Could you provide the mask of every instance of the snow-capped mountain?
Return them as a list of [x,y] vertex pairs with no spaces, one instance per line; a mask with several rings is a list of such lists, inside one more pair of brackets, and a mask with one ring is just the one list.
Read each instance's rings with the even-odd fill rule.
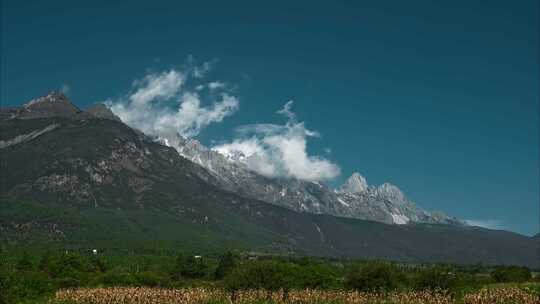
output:
[[321,182],[307,181],[291,178],[271,178],[263,176],[250,170],[246,164],[249,157],[241,153],[223,153],[207,148],[195,139],[186,139],[178,135],[174,141],[161,139],[162,142],[176,149],[180,155],[208,169],[215,178],[212,183],[224,189],[241,195],[248,198],[253,198],[301,212],[320,214],[328,214],[336,216],[369,220],[391,224],[426,223],[453,224],[464,225],[462,221],[438,212],[428,212],[418,207],[406,197],[398,187],[388,183],[378,186],[369,186],[365,178],[358,173],[354,173],[345,184],[335,190]]
[[25,106],[0,109],[0,154],[1,164],[0,203],[7,212],[0,212],[0,242],[39,244],[54,242],[61,246],[76,247],[114,239],[114,246],[138,246],[142,244],[170,244],[176,248],[181,243],[185,250],[200,251],[205,245],[220,251],[224,246],[233,246],[239,250],[251,250],[288,255],[342,257],[369,259],[378,258],[417,263],[427,262],[504,264],[538,266],[537,247],[538,239],[507,232],[460,225],[386,225],[374,221],[398,224],[421,222],[461,224],[456,220],[439,213],[428,213],[414,206],[397,187],[387,184],[372,187],[360,174],[355,174],[342,186],[333,190],[322,183],[297,180],[267,178],[250,171],[245,163],[254,160],[240,153],[221,154],[205,147],[195,140],[169,137],[166,146],[121,122],[102,105],[81,110],[69,102],[66,96],[55,93],[32,101]]

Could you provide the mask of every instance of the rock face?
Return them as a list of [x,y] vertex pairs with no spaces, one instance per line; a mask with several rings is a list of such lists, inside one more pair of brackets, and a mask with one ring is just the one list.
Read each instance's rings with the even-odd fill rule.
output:
[[356,193],[364,192],[368,189],[368,185],[366,180],[363,176],[356,172],[349,177],[345,184],[340,187],[339,192]]
[[47,118],[54,117],[71,117],[82,112],[81,110],[71,103],[65,95],[61,92],[53,91],[47,95],[30,101],[24,105],[12,118],[25,119]]

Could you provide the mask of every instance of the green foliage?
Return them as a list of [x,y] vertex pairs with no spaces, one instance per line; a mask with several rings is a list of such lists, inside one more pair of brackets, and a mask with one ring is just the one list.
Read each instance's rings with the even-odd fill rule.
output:
[[501,266],[493,270],[491,274],[492,279],[496,282],[502,283],[505,282],[524,282],[529,281],[533,278],[529,269],[525,267],[513,266]]
[[216,257],[209,254],[203,258],[196,258],[192,255],[158,254],[137,254],[132,251],[125,251],[121,254],[110,254],[90,255],[88,250],[74,251],[57,250],[37,251],[26,248],[12,251],[4,251],[0,257],[0,303],[46,303],[48,298],[56,289],[77,287],[116,286],[179,287],[203,287],[208,288],[223,287],[234,296],[238,290],[251,289],[265,289],[269,291],[282,291],[283,297],[288,297],[290,289],[342,289],[346,287],[358,290],[384,292],[396,290],[416,290],[447,289],[457,298],[490,284],[496,279],[515,282],[499,284],[504,286],[512,284],[526,286],[527,291],[534,294],[540,293],[537,283],[518,283],[531,278],[527,268],[520,267],[498,267],[489,274],[490,268],[477,266],[433,265],[423,266],[411,265],[405,273],[404,267],[391,263],[375,261],[348,264],[348,261],[332,261],[313,258],[262,257],[258,260],[250,260],[228,253]]
[[104,274],[101,278],[102,283],[107,286],[134,286],[138,284],[137,280],[134,275],[131,274],[120,269],[112,269]]
[[278,261],[249,261],[235,268],[225,279],[225,288],[232,291],[236,290],[253,289],[265,289],[271,291],[282,289],[287,290],[295,287],[297,282],[298,266],[289,263]]
[[33,271],[18,271],[18,272],[9,274],[4,276],[1,284],[4,285],[2,290],[3,296],[2,296],[6,303],[10,303],[17,302],[23,299],[35,299],[40,297],[44,294],[51,293],[54,289],[54,287],[47,275],[41,272]]
[[452,268],[444,266],[435,266],[431,267],[428,267],[419,271],[413,282],[414,289],[421,290],[432,290],[441,289],[448,290],[454,287],[456,283],[456,273]]
[[218,266],[215,271],[214,273],[214,277],[219,280],[224,278],[227,275],[232,272],[232,270],[236,267],[237,263],[236,258],[231,252],[227,252],[222,256],[220,257]]
[[95,270],[101,272],[106,272],[108,268],[107,264],[105,262],[102,258],[98,257],[96,257],[92,259],[92,263]]
[[208,265],[203,257],[196,257],[192,255],[186,256],[181,254],[177,257],[175,266],[172,275],[175,279],[186,278],[193,279],[197,279],[205,277],[208,271]]
[[159,287],[164,287],[168,285],[170,281],[170,280],[166,275],[154,272],[149,271],[145,271],[135,274],[134,276],[137,283],[137,285],[143,286],[156,287],[161,286]]
[[346,287],[362,291],[370,291],[385,292],[394,290],[398,288],[400,279],[404,278],[400,269],[396,266],[390,263],[375,261],[377,262],[370,262],[363,265],[356,264],[352,266],[346,277]]
[[53,263],[54,263],[52,254],[48,249],[41,257],[39,262],[38,265],[38,269],[41,271],[48,273],[50,273],[50,272],[53,267]]
[[22,255],[17,262],[16,269],[19,271],[32,271],[34,267],[34,266],[28,253],[25,250]]
[[322,263],[310,263],[302,266],[299,271],[297,275],[297,284],[300,288],[317,289],[326,289],[337,288],[341,285],[335,272],[329,265]]

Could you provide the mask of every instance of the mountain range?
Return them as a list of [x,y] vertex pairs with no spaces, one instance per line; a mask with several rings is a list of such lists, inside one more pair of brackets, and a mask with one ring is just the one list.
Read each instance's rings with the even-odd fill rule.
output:
[[156,140],[176,149],[180,155],[205,168],[214,178],[211,182],[216,186],[225,190],[236,193],[248,198],[260,200],[296,211],[317,214],[325,214],[343,217],[375,221],[390,224],[424,223],[465,225],[465,222],[446,215],[441,212],[428,212],[418,207],[404,195],[400,189],[392,184],[386,183],[377,187],[368,185],[365,178],[358,173],[354,173],[339,189],[332,189],[320,181],[308,181],[292,178],[268,178],[249,169],[247,163],[249,157],[240,152],[223,154],[207,148],[195,139],[187,139],[177,134],[176,140],[155,138]]
[[464,221],[438,212],[428,212],[418,207],[397,187],[388,183],[378,186],[368,185],[364,177],[355,172],[341,187],[333,189],[321,182],[286,178],[268,178],[250,170],[246,164],[246,155],[221,153],[205,147],[196,140],[179,136],[173,141],[150,137],[120,121],[105,105],[97,104],[85,110],[78,109],[63,93],[54,92],[14,108],[2,108],[0,112],[1,198],[0,230],[2,242],[12,243],[53,241],[58,243],[108,246],[112,243],[130,246],[143,242],[160,242],[191,249],[210,248],[214,249],[235,248],[292,254],[390,259],[415,262],[430,262],[437,261],[465,263],[515,264],[538,266],[538,239],[513,233],[468,226]]

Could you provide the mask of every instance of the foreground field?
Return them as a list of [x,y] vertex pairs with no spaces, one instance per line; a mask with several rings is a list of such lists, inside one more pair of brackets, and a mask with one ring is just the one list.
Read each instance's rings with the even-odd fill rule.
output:
[[307,304],[316,303],[323,304],[327,303],[352,304],[449,304],[457,303],[470,304],[536,304],[540,303],[539,297],[517,287],[504,287],[502,288],[488,288],[472,293],[464,295],[462,299],[456,299],[444,291],[433,291],[378,293],[347,291],[296,290],[287,292],[282,291],[270,292],[263,290],[251,290],[234,292],[228,292],[216,289],[192,288],[180,289],[142,288],[86,288],[61,290],[55,293],[55,301],[80,304],[98,304],[113,303],[136,304],[197,304],[202,303],[212,304],[229,303],[250,304],[261,303],[284,304]]
[[434,303],[441,304],[519,304],[540,303],[540,276],[526,267],[512,266],[456,265],[444,264],[406,264],[384,261],[353,261],[345,259],[328,259],[307,257],[254,256],[228,252],[218,256],[197,256],[180,253],[176,255],[137,255],[90,254],[67,252],[33,252],[12,250],[0,252],[0,303],[95,304],[115,303],[134,304],[200,303],[207,304],[241,303],[248,304],[306,303],[327,304],[384,304]]

